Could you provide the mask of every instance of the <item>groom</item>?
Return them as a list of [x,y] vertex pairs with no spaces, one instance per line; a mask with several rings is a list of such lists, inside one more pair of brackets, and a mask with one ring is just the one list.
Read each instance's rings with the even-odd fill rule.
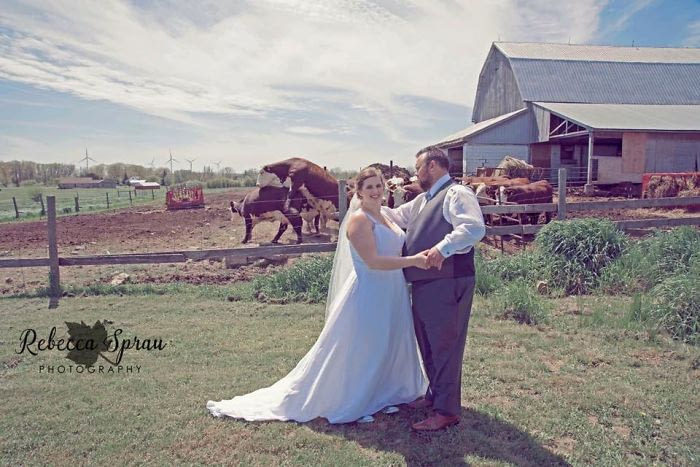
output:
[[411,426],[418,431],[434,431],[458,423],[461,406],[461,368],[475,284],[474,247],[485,234],[484,220],[476,196],[469,188],[453,181],[449,174],[449,159],[440,149],[429,149],[418,154],[415,165],[418,180],[425,192],[410,202],[390,211],[391,218],[400,226],[407,229],[403,256],[426,252],[430,269],[424,270],[412,267],[404,269],[406,280],[412,284],[412,304],[415,332],[429,382],[428,390],[424,397],[408,405],[413,408],[434,408],[434,415]]

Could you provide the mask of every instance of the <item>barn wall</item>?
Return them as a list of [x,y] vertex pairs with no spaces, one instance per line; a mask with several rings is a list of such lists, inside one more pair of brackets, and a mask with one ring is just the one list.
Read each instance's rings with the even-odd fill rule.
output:
[[700,134],[668,133],[647,133],[645,171],[648,172],[679,172],[698,171],[700,164]]
[[520,115],[509,119],[505,122],[499,123],[469,138],[468,143],[477,145],[488,144],[528,144],[534,142],[536,137],[534,133],[533,118],[531,112],[525,112]]
[[476,123],[526,107],[520,95],[516,80],[508,60],[500,51],[492,48],[482,70],[478,84],[472,116],[472,120]]
[[507,155],[509,155],[529,162],[529,146],[525,144],[521,145],[496,144],[486,145],[477,145],[469,143],[464,145],[465,173],[470,174],[475,173],[478,167],[496,167],[501,160]]
[[546,143],[532,144],[530,148],[531,156],[531,164],[536,167],[548,168],[551,167],[551,149],[550,144]]
[[623,157],[604,157],[594,157],[598,162],[598,177],[596,182],[600,184],[611,184],[623,182],[641,183],[641,173],[623,173]]
[[623,133],[622,144],[622,173],[643,173],[645,167],[646,155],[647,133],[637,133],[628,132]]
[[533,117],[533,122],[535,134],[535,140],[539,142],[545,142],[549,141],[550,121],[550,112],[540,107],[534,106],[530,104]]
[[447,151],[448,158],[450,159],[450,173],[456,175],[462,175],[463,171],[463,146],[457,146],[459,147],[448,148]]

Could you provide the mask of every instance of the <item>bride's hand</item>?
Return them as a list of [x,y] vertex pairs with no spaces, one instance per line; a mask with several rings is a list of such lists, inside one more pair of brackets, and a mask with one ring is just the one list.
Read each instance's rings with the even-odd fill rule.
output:
[[425,254],[421,253],[414,255],[412,257],[413,266],[424,270],[429,268],[428,264],[427,257]]

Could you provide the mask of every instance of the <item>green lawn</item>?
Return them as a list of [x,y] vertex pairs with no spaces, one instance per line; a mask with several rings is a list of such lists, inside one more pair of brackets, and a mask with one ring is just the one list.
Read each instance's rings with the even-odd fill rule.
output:
[[[61,189],[39,185],[28,185],[17,188],[13,187],[1,188],[0,193],[0,222],[17,220],[12,199],[14,197],[17,203],[20,214],[20,220],[33,220],[38,219],[41,211],[41,204],[31,199],[34,194],[41,192],[44,197],[44,202],[46,206],[46,196],[56,196],[57,215],[75,214],[75,197],[78,195],[80,214],[91,213],[107,210],[107,193],[109,197],[109,210],[129,207],[133,205],[146,205],[151,204],[164,207],[167,187],[162,187],[158,190],[138,191],[136,195],[131,189],[132,201],[129,200],[129,187],[121,186],[116,189],[97,188],[67,189]],[[232,188],[222,189],[205,189],[205,195],[230,190]]]
[[[581,465],[698,465],[700,448],[697,433],[700,422],[700,350],[617,324],[627,300],[608,297],[552,300],[557,310],[550,326],[531,327],[497,318],[488,302],[476,298],[463,369],[463,422],[444,432],[431,435],[410,433],[409,425],[427,412],[404,409],[397,415],[379,415],[375,424],[333,426],[318,420],[305,424],[274,422],[254,423],[210,417],[205,407],[206,400],[232,397],[270,384],[287,373],[312,345],[322,327],[323,305],[274,305],[221,299],[227,293],[197,293],[188,288],[172,295],[112,295],[64,298],[58,309],[48,311],[46,298],[0,298],[0,456],[6,464],[95,464],[119,459],[119,463],[190,464],[397,465],[546,465],[555,463]],[[61,351],[42,352],[39,356],[15,355],[22,329],[35,328],[43,338],[56,325],[58,338],[67,337],[64,321],[88,322],[109,319],[108,332],[120,326],[127,337],[162,338],[168,345],[163,351],[126,351],[122,365],[141,365],[140,374],[41,374],[38,365],[72,364]]]

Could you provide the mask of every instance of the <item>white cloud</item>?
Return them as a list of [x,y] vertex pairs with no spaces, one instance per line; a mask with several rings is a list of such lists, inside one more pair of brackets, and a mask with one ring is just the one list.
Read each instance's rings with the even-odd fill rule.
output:
[[[229,118],[273,119],[289,134],[331,138],[338,133],[352,133],[355,128],[371,127],[385,136],[387,145],[394,144],[403,149],[425,145],[405,129],[425,125],[426,110],[399,97],[410,96],[471,106],[481,65],[493,40],[584,42],[594,39],[605,0],[582,0],[574,3],[537,0],[381,0],[259,0],[248,2],[191,2],[170,0],[145,7],[118,1],[91,2],[39,1],[20,3],[4,2],[0,15],[0,77],[52,90],[68,92],[85,99],[112,101],[150,114],[207,127],[212,120],[198,117],[199,113]],[[294,114],[321,110],[337,115],[340,125],[301,124]],[[465,114],[462,124],[466,126],[470,116]]]

